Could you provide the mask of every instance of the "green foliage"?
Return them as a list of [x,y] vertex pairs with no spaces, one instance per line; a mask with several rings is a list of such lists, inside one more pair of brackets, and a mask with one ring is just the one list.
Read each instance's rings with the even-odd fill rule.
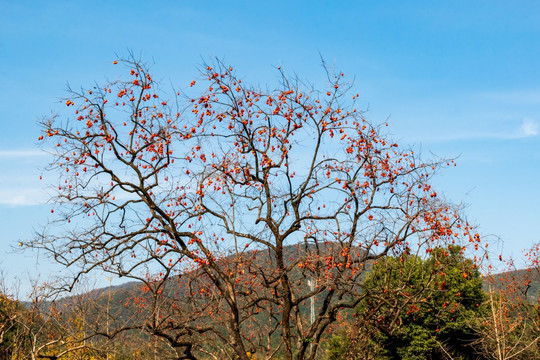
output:
[[[364,282],[365,295],[357,309],[357,320],[355,326],[344,335],[349,339],[335,340],[328,345],[328,353],[334,359],[350,359],[370,347],[369,343],[375,342],[381,344],[378,350],[372,350],[374,359],[407,359],[411,360],[437,358],[474,359],[474,353],[470,345],[480,337],[471,327],[472,320],[483,311],[481,305],[485,298],[479,272],[470,259],[466,259],[457,245],[446,248],[439,248],[432,250],[427,258],[406,254],[399,257],[387,257],[376,263]],[[345,351],[338,345],[350,341],[351,347]]]
[[329,340],[327,344],[328,349],[327,352],[327,360],[340,360],[347,351],[351,346],[351,340],[347,336],[341,335],[333,335]]
[[401,346],[396,349],[397,354],[400,359],[417,360],[422,360],[428,358],[432,358],[436,355],[436,351],[438,347],[438,344],[436,340],[430,333],[431,330],[425,327],[414,324],[410,324],[403,329],[406,330],[402,333]]

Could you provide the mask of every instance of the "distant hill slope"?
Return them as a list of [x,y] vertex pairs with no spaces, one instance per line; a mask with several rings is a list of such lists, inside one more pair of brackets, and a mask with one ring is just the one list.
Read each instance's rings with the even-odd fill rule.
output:
[[[483,280],[485,291],[489,291],[490,288],[496,291],[502,290],[509,286],[513,286],[521,294],[525,294],[530,302],[537,302],[540,298],[540,272],[536,270],[515,270],[491,275],[485,276]],[[92,299],[103,307],[109,306],[112,313],[125,313],[125,309],[122,304],[125,304],[142,292],[143,284],[136,282],[128,282],[121,285],[102,288],[92,290],[87,293],[78,296],[68,297],[59,301],[62,303],[67,303],[75,301],[79,296],[83,296],[88,299]],[[124,309],[120,310],[121,306]]]
[[[78,299],[86,298],[91,300],[102,308],[109,308],[111,313],[121,314],[129,317],[129,311],[124,305],[130,302],[141,294],[144,284],[132,281],[120,285],[95,289],[83,294],[68,297],[58,300],[57,303],[67,304],[72,303],[76,303]],[[484,290],[488,292],[490,288],[497,291],[502,290],[509,286],[513,286],[520,294],[526,294],[527,298],[532,302],[537,302],[540,298],[540,271],[535,269],[526,269],[505,272],[486,276],[483,278]],[[299,253],[307,250],[293,246],[288,246],[285,250],[286,257],[290,260],[302,255]],[[258,253],[258,261],[264,262],[268,260],[269,254],[263,250]],[[250,257],[253,251],[244,251],[241,256]],[[368,272],[371,267],[371,261],[366,268]],[[183,286],[179,283],[174,285],[181,288]],[[169,280],[174,281],[174,277]],[[268,261],[271,265],[272,260]],[[308,252],[313,249],[307,249]],[[223,259],[226,261],[227,257]]]
[[[113,314],[122,320],[128,321],[137,308],[125,306],[137,302],[137,298],[143,296],[145,286],[142,282],[134,281],[129,281],[123,284],[95,289],[89,291],[78,295],[69,296],[56,300],[56,304],[69,307],[73,306],[85,299],[93,303],[96,315],[98,311],[106,309],[109,314]],[[308,255],[313,256],[320,253],[321,257],[325,254],[336,250],[333,243],[324,243],[316,246],[312,244],[306,246],[303,244],[291,245],[284,247],[284,257],[286,262],[293,263],[302,257]],[[260,265],[265,264],[271,268],[275,267],[275,260],[267,249],[261,249],[257,250],[246,250],[241,252],[237,255],[233,254],[224,257],[217,262],[225,264],[234,263],[233,258],[237,257],[248,259],[256,259],[254,262]],[[194,270],[194,272],[188,272],[180,276],[172,276],[167,280],[169,292],[172,289],[180,294],[178,299],[181,301],[183,293],[187,294],[189,290],[187,289],[185,281],[180,281],[181,277],[190,277],[197,276],[201,270]],[[290,275],[293,281],[300,276],[300,272],[291,271]],[[350,251],[360,258],[364,253],[362,250]],[[367,272],[371,267],[373,261],[367,261],[365,268]],[[301,312],[308,312],[310,309],[302,307]]]

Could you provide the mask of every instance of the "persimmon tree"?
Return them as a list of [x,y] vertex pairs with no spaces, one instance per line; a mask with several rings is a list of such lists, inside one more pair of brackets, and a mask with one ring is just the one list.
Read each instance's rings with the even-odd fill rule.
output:
[[[44,250],[73,273],[63,287],[68,290],[88,273],[103,271],[120,276],[152,280],[154,304],[167,304],[167,316],[158,315],[156,310],[143,328],[169,342],[180,358],[193,359],[219,349],[233,358],[246,359],[254,352],[258,358],[269,358],[279,353],[286,359],[313,359],[328,330],[344,310],[354,308],[363,296],[361,275],[369,261],[413,250],[427,252],[443,243],[479,246],[480,239],[461,215],[461,209],[441,198],[430,185],[431,178],[446,161],[424,161],[413,150],[403,150],[381,132],[384,126],[372,125],[356,107],[357,96],[342,74],[327,69],[328,85],[319,91],[277,69],[280,82],[273,91],[252,86],[236,75],[235,70],[219,61],[201,68],[201,76],[180,92],[164,91],[151,75],[148,65],[131,57],[117,63],[125,66],[128,78],[78,91],[70,90],[65,102],[69,114],[42,120],[43,139],[55,157],[49,170],[57,183],[53,219],[29,246]],[[315,310],[306,314],[313,298]]]
[[535,244],[525,253],[524,260],[526,268],[518,271],[512,259],[506,261],[506,271],[499,274],[493,274],[486,278],[485,282],[488,289],[488,295],[485,303],[486,315],[477,319],[473,324],[483,336],[477,344],[478,349],[483,353],[486,358],[495,359],[528,359],[533,358],[538,354],[540,346],[540,302],[538,296],[538,263],[539,245]]
[[496,293],[491,287],[485,305],[487,312],[486,316],[480,317],[472,324],[482,336],[479,340],[476,345],[479,351],[484,355],[486,359],[530,359],[536,357],[539,351],[540,331],[540,319],[538,309],[538,304],[534,305],[527,302],[526,298],[520,296],[516,297],[508,296],[514,291],[508,292],[505,289]]

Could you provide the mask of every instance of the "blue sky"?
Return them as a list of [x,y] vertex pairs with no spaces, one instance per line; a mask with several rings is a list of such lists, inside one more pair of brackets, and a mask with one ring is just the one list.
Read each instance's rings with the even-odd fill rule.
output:
[[196,67],[206,58],[218,57],[233,65],[246,80],[262,85],[275,83],[278,77],[275,67],[279,66],[315,84],[324,85],[325,76],[320,64],[320,55],[356,81],[356,87],[371,122],[383,122],[389,119],[391,137],[422,151],[425,156],[458,157],[458,166],[442,172],[436,180],[438,187],[451,201],[468,204],[468,217],[480,227],[482,234],[500,237],[499,250],[506,256],[520,257],[522,250],[539,241],[540,207],[540,46],[540,3],[533,1],[451,1],[446,2],[396,1],[362,2],[358,1],[186,2],[179,1],[143,2],[112,2],[48,1],[0,1],[0,183],[0,223],[2,228],[0,265],[8,279],[20,278],[25,286],[27,279],[41,273],[43,279],[56,268],[32,253],[12,253],[10,246],[31,236],[33,231],[46,223],[49,206],[43,205],[48,196],[39,177],[48,159],[37,147],[38,128],[35,121],[62,109],[60,103],[68,83],[75,88],[116,77],[118,69],[111,65],[117,54],[124,57],[129,49],[155,64],[152,72],[165,83],[186,86],[197,73]]

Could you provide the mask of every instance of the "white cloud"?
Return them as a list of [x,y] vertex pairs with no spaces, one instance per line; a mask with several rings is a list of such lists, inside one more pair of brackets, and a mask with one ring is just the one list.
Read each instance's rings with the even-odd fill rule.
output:
[[410,141],[433,142],[466,140],[489,139],[500,139],[505,140],[519,139],[537,136],[539,133],[539,124],[535,121],[529,118],[522,119],[521,125],[513,130],[505,131],[474,131],[449,134],[445,136],[423,136],[419,138],[406,139]]
[[45,152],[40,150],[30,149],[21,149],[17,150],[0,150],[0,158],[5,158],[12,159],[16,158],[29,157],[45,156],[49,155]]
[[49,197],[47,193],[43,189],[35,188],[11,188],[13,189],[0,190],[0,205],[15,206],[24,206],[44,204],[48,201]]
[[521,137],[527,137],[534,136],[538,135],[538,127],[539,129],[538,123],[531,119],[524,119],[520,128],[520,132],[523,136]]
[[45,163],[45,152],[38,149],[5,149],[0,149],[0,205],[5,206],[25,206],[42,204],[48,201],[49,197],[46,192],[42,187],[43,183],[39,181],[40,169]]

